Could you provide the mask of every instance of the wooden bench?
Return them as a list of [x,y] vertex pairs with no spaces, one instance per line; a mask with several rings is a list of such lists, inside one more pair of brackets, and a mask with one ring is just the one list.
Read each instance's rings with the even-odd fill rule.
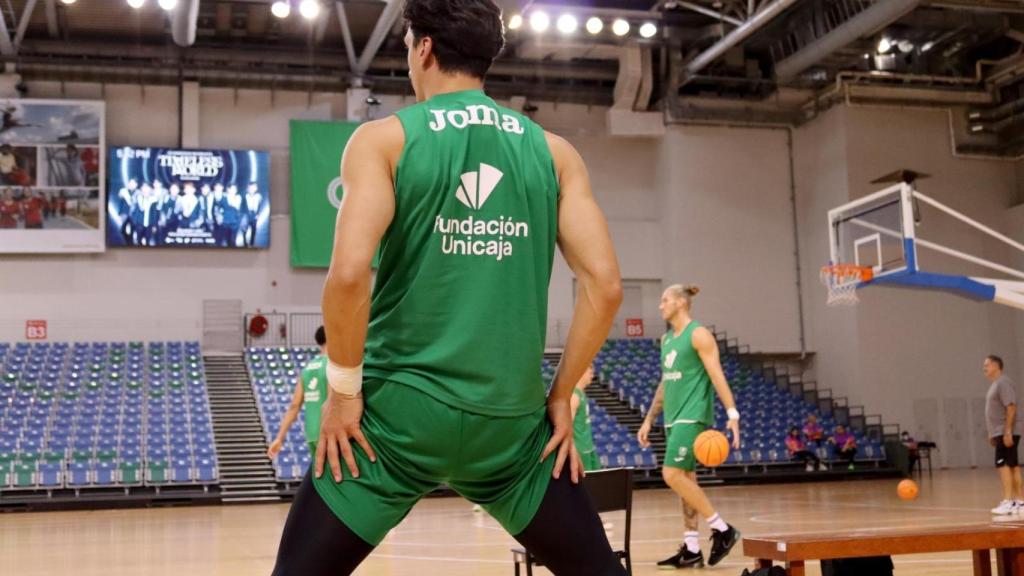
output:
[[806,561],[960,551],[970,551],[973,556],[973,575],[978,576],[991,576],[990,551],[995,550],[999,576],[1024,576],[1024,519],[1009,522],[995,522],[970,525],[928,528],[861,531],[853,530],[847,534],[825,533],[756,537],[743,539],[743,554],[755,559],[757,568],[771,567],[774,562],[784,563],[789,576],[804,576]]

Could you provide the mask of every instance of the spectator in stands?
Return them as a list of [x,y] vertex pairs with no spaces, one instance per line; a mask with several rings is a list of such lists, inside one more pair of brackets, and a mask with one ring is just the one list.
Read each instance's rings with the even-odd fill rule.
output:
[[2,198],[0,198],[0,228],[7,229],[15,229],[22,214],[21,201],[15,200],[13,191],[9,188],[5,188],[3,192]]
[[26,190],[24,203],[23,204],[23,211],[24,227],[27,229],[42,229],[44,217],[43,213],[47,203],[43,197],[42,192],[34,191],[30,188]]
[[840,458],[848,462],[848,470],[854,470],[854,461],[857,451],[856,441],[853,435],[848,432],[843,425],[837,425],[833,436],[828,439],[829,443],[834,445]]
[[291,404],[283,416],[278,434],[267,450],[267,456],[274,460],[282,448],[288,430],[297,418],[300,409],[305,403],[305,432],[311,458],[315,458],[316,446],[320,432],[320,418],[322,405],[327,396],[326,359],[326,331],[322,325],[315,331],[315,340],[321,353],[306,364],[297,380]]
[[818,424],[816,415],[810,414],[807,418],[807,422],[803,428],[803,432],[807,443],[812,443],[818,446],[822,445],[824,432],[821,426]]
[[812,451],[808,450],[806,444],[801,438],[799,427],[793,426],[790,430],[785,442],[791,460],[804,462],[806,465],[806,471],[810,472],[821,468],[820,459]]
[[912,474],[915,466],[918,460],[918,444],[910,434],[909,431],[904,430],[901,434],[901,443],[908,451],[909,462],[908,473]]
[[589,403],[585,391],[586,387],[593,381],[594,371],[592,364],[585,372],[575,387],[570,404],[573,417],[574,429],[574,440],[576,448],[580,455],[585,471],[596,470],[602,468],[596,451],[591,428]]
[[1003,361],[999,356],[991,355],[984,360],[983,372],[991,384],[986,396],[986,414],[987,432],[990,443],[995,449],[995,465],[1000,475],[1004,498],[1000,505],[992,510],[992,514],[1003,515],[1024,512],[1024,501],[1022,501],[1022,488],[1021,473],[1018,461],[1018,447],[1020,439],[1020,429],[1017,420],[1016,392],[1014,384],[1003,372]]

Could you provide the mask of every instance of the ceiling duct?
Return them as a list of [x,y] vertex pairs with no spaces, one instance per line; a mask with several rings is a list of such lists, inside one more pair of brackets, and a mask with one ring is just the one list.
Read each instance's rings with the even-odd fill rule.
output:
[[179,4],[171,15],[172,25],[172,36],[174,41],[178,46],[187,47],[191,46],[196,41],[196,34],[200,0],[185,0]]
[[706,67],[733,48],[739,45],[753,34],[761,29],[791,6],[796,4],[799,0],[776,0],[752,16],[741,25],[733,30],[719,41],[687,63],[685,76],[682,80],[683,85]]
[[614,90],[614,103],[607,113],[608,130],[611,135],[622,136],[660,136],[664,134],[663,114],[647,112],[653,84],[652,58],[649,49],[633,44],[621,48],[618,77]]
[[871,6],[840,25],[829,33],[817,39],[775,65],[775,75],[778,83],[786,83],[797,77],[800,73],[862,37],[880,30],[913,10],[920,4],[922,0],[887,0],[876,2]]

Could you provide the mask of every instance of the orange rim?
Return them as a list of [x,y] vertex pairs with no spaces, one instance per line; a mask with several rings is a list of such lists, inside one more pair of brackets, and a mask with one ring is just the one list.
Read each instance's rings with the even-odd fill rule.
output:
[[867,282],[873,280],[873,269],[869,267],[847,264],[827,265],[821,268],[822,277],[830,276],[837,280],[852,279],[856,278],[863,282]]

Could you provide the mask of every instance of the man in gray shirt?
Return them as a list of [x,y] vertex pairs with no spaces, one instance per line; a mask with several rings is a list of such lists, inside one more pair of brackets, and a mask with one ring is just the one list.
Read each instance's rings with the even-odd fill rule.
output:
[[984,360],[983,371],[987,379],[992,382],[986,397],[986,423],[990,444],[995,447],[995,463],[1002,482],[1004,499],[991,513],[999,515],[1024,513],[1024,503],[1021,492],[1022,485],[1020,468],[1018,462],[1018,446],[1020,439],[1020,428],[1016,418],[1016,392],[1013,382],[1003,374],[1003,361],[999,356],[991,355]]

